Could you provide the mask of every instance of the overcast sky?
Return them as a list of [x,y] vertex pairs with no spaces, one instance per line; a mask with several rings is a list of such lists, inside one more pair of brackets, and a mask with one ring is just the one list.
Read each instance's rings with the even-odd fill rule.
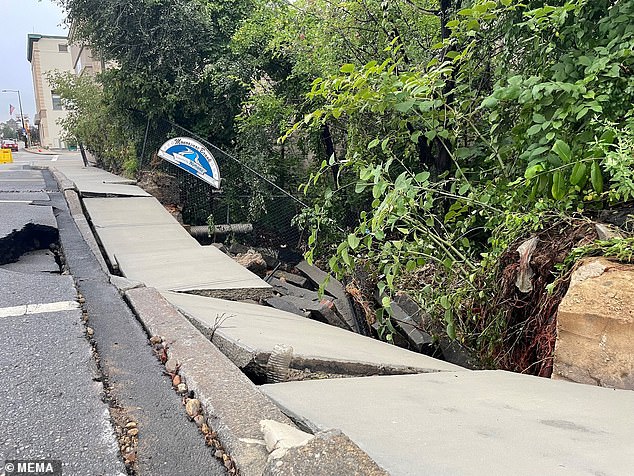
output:
[[[67,28],[63,24],[64,16],[63,12],[56,4],[49,0],[0,0],[0,18],[1,22],[0,39],[0,89],[13,89],[20,90],[24,112],[30,119],[32,124],[35,113],[35,106],[33,86],[30,64],[27,59],[27,34],[32,33],[51,35],[67,35]],[[16,109],[13,118],[19,111],[17,93],[0,93],[0,123],[9,119],[9,105],[12,104]]]

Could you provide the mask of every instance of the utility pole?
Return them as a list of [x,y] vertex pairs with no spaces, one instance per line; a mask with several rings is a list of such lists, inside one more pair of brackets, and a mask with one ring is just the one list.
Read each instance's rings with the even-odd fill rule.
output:
[[21,95],[19,90],[5,89],[2,90],[3,93],[12,92],[17,93],[19,101],[19,106],[22,124],[26,140],[26,146],[29,147],[30,145],[30,135],[25,125],[23,110],[22,108]]

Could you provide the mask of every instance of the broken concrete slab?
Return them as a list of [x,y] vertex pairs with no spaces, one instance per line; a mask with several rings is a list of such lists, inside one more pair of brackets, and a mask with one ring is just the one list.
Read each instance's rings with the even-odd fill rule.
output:
[[308,282],[307,278],[294,274],[279,270],[272,274],[273,276],[290,284],[298,287],[305,288]]
[[297,292],[297,294],[302,294],[307,296],[306,298],[295,295],[284,295],[277,297],[269,298],[265,301],[270,305],[278,309],[302,316],[306,316],[306,314],[316,320],[344,329],[349,330],[349,328],[336,311],[335,304],[332,297],[326,296],[320,299],[317,293],[308,290],[304,293]]
[[557,338],[554,355],[553,378],[569,380],[581,383],[634,390],[634,297],[634,266],[614,262],[601,257],[584,259],[572,274],[568,291],[559,306],[557,317]]
[[422,328],[423,330],[429,316],[409,294],[401,291],[396,293],[393,297],[393,301],[421,328]]
[[413,349],[419,352],[423,352],[429,354],[432,350],[434,342],[433,337],[421,330],[416,322],[400,305],[395,302],[393,302],[390,307],[390,315],[396,326],[403,331]]
[[257,476],[261,475],[267,460],[268,456],[260,429],[260,420],[272,420],[285,424],[292,424],[269,399],[265,397],[245,375],[240,371],[184,317],[161,296],[154,288],[139,288],[127,291],[126,296],[150,335],[162,336],[169,346],[168,351],[169,359],[179,363],[179,374],[184,380],[189,390],[193,390],[197,399],[202,403],[211,429],[217,433],[220,440],[235,462],[240,474]]
[[118,292],[124,293],[130,290],[146,286],[142,283],[137,281],[133,281],[126,278],[114,275],[109,275],[109,281],[120,291]]
[[283,296],[273,296],[266,299],[265,302],[272,307],[276,308],[276,309],[288,312],[307,318],[309,318],[311,314],[310,311],[305,311],[301,309],[294,304],[289,301]]
[[[399,327],[408,334],[412,328],[406,324],[411,324],[423,334],[414,339],[415,336],[408,335],[410,343],[414,344],[414,348],[418,348],[416,341],[423,342],[420,351],[428,355],[445,358],[444,360],[468,369],[478,369],[478,363],[468,350],[455,340],[444,337],[442,337],[443,329],[438,328],[427,312],[421,308],[415,300],[405,292],[397,292],[393,298],[394,303],[392,306],[396,309],[400,308],[408,316],[413,320],[413,324],[404,317],[405,325]],[[436,335],[440,334],[440,337],[436,343],[425,329],[431,328]]]
[[149,286],[164,290],[187,291],[258,289],[269,290],[269,285],[216,248],[211,246],[203,247],[190,235],[156,199],[151,198],[86,198],[84,203],[96,232],[111,263],[117,266],[120,272],[129,279],[142,282]]
[[271,458],[262,476],[312,476],[335,475],[380,476],[389,476],[387,472],[378,466],[374,461],[343,433],[337,429],[318,433],[305,444],[291,447],[280,458]]
[[270,456],[277,458],[283,456],[288,449],[305,444],[313,438],[313,435],[305,432],[292,425],[281,423],[276,420],[260,420],[260,428],[263,435],[268,453],[275,453]]
[[[160,250],[152,250],[149,246],[146,251],[132,254],[115,252],[115,260],[120,270],[127,278],[145,283],[146,285],[164,290],[182,291],[211,290],[221,291],[230,290],[245,290],[249,289],[266,291],[270,289],[266,283],[219,251],[213,254],[211,249],[204,250],[199,248]],[[124,249],[126,240],[121,240],[118,244]],[[246,292],[236,296],[246,296]],[[232,261],[230,265],[226,260]]]
[[308,300],[319,301],[320,298],[317,292],[301,287],[296,286],[286,281],[283,281],[274,277],[270,279],[269,278],[268,282],[273,288],[277,292],[283,295],[288,295],[308,299]]
[[[294,314],[267,307],[179,293],[164,292],[166,299],[187,315],[197,327],[219,347],[237,366],[260,376],[266,375],[266,363],[276,344],[287,344],[294,348],[292,368],[348,375],[360,375],[450,371],[462,370],[460,367],[400,348],[323,323],[303,318]],[[222,319],[222,326],[217,322]]]
[[597,474],[614,475],[627,474],[634,465],[634,454],[631,450],[634,429],[628,417],[634,407],[634,392],[593,387],[500,371],[467,371],[401,376],[388,376],[296,382],[265,385],[261,388],[292,418],[313,430],[339,428],[375,461],[392,475],[416,475],[530,474],[539,475]]
[[329,324],[346,330],[350,330],[347,324],[339,314],[336,306],[339,301],[337,299],[333,300],[330,300],[325,297],[319,302],[319,307],[311,311],[311,316],[315,319],[322,322],[326,322]]
[[[68,180],[72,182],[82,197],[97,196],[126,196],[149,197],[152,196],[136,185],[134,180],[127,179],[110,173],[95,167],[86,167],[74,165],[68,166],[62,166],[59,163],[55,168],[55,170],[62,173]],[[62,187],[63,190],[68,187]]]
[[318,286],[321,286],[324,282],[328,281],[324,288],[325,292],[338,299],[336,309],[350,329],[356,332],[360,332],[361,327],[358,321],[353,307],[343,285],[336,279],[325,272],[303,260],[297,264],[296,268],[305,275]]
[[[297,307],[302,310],[307,311],[317,311],[321,309],[324,305],[320,300],[313,300],[290,295],[282,296],[283,299]],[[323,300],[324,301],[332,302],[332,298],[325,297]]]

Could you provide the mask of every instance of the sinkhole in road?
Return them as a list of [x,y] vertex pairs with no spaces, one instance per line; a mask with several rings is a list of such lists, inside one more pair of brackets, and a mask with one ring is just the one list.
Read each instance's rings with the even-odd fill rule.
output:
[[40,224],[26,223],[21,229],[13,231],[0,239],[0,266],[17,262],[26,254],[34,251],[43,250],[50,250],[53,254],[58,269],[62,269],[62,264],[59,251],[59,233],[57,228]]

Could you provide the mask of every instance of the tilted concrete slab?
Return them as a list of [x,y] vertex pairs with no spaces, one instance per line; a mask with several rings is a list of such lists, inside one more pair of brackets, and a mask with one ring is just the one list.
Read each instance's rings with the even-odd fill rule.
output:
[[136,185],[134,180],[126,179],[100,169],[95,167],[82,167],[74,164],[69,166],[65,166],[57,165],[55,168],[62,172],[68,179],[74,183],[81,196],[129,196],[148,197],[152,196]]
[[339,428],[392,475],[563,475],[596,474],[617,476],[631,473],[634,463],[634,428],[630,417],[634,411],[634,392],[593,387],[499,371],[469,371],[418,375],[374,377],[295,382],[267,385],[261,387],[287,414],[313,429]]
[[332,326],[272,308],[257,305],[178,293],[167,292],[163,295],[174,305],[188,316],[208,336],[213,332],[213,340],[234,363],[242,368],[254,363],[260,366],[265,365],[271,352],[276,344],[286,344],[293,347],[293,361],[291,366],[300,369],[308,368],[312,370],[355,375],[382,373],[404,373],[450,371],[465,370],[460,367]]
[[[88,198],[84,199],[84,203],[91,217],[93,225],[98,228],[104,227],[105,228],[115,226],[135,226],[154,225],[179,224],[161,204],[158,200],[153,197],[129,197],[127,198],[110,199],[102,198]],[[189,234],[183,229],[188,236]]]
[[271,289],[268,284],[216,248],[201,246],[154,197],[142,198],[85,198],[84,204],[97,234],[112,264],[116,264],[125,277],[162,290],[187,291],[257,289]]

